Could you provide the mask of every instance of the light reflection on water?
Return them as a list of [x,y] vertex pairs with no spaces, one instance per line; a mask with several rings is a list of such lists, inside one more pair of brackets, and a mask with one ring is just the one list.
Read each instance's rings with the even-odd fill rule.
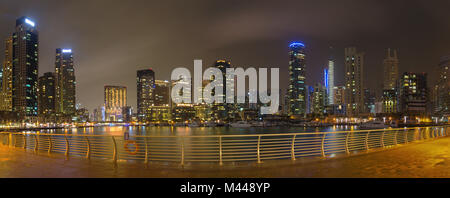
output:
[[314,132],[326,132],[339,131],[356,130],[357,128],[345,126],[319,127],[261,127],[243,128],[221,127],[196,127],[192,128],[188,127],[156,127],[134,126],[107,126],[103,127],[76,128],[62,129],[41,130],[40,133],[72,134],[109,135],[120,136],[124,134],[124,132],[128,132],[132,135],[166,136],[179,136],[202,135],[234,135],[257,134],[268,134],[291,133]]

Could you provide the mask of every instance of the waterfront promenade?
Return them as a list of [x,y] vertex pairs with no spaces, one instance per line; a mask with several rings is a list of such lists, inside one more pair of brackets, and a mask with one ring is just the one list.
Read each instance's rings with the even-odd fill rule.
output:
[[304,177],[308,178],[315,177],[428,177],[450,177],[450,137],[438,139],[404,145],[390,149],[338,158],[308,162],[302,162],[290,163],[286,161],[273,161],[259,165],[253,165],[233,168],[216,166],[199,168],[159,165],[149,164],[147,168],[143,163],[118,162],[116,168],[109,160],[89,160],[79,157],[71,157],[67,159],[62,154],[36,154],[32,152],[26,152],[22,149],[0,146],[0,178],[21,177],[105,177],[188,177]]

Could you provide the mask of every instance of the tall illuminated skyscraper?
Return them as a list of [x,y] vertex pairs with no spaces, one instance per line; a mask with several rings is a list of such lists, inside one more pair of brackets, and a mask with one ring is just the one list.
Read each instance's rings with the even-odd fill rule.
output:
[[305,115],[307,111],[306,106],[306,86],[305,82],[306,78],[306,62],[305,45],[299,42],[295,42],[290,44],[289,49],[289,85],[288,89],[289,101],[289,115]]
[[55,85],[56,85],[55,77],[54,73],[50,72],[46,72],[43,76],[39,77],[39,93],[38,97],[39,115],[43,117],[44,118],[46,118],[55,114],[56,112],[56,103],[55,105],[56,97],[56,92],[55,94],[56,89]]
[[154,105],[155,106],[169,106],[170,104],[170,82],[166,80],[155,80]]
[[399,60],[397,56],[397,52],[398,51],[394,50],[392,55],[390,47],[387,52],[387,56],[384,60],[383,62],[384,70],[384,89],[387,90],[392,90],[396,89],[399,75],[398,70],[399,64]]
[[358,51],[354,47],[350,48],[345,48],[345,66],[346,70],[345,77],[346,84],[345,95],[346,110],[347,116],[357,116],[365,111],[364,100],[363,80],[364,58],[364,53]]
[[437,115],[444,116],[449,116],[450,114],[450,79],[449,81],[450,75],[450,55],[446,56],[442,56],[438,67],[439,77],[437,80],[435,87],[435,105],[435,112]]
[[115,108],[117,107],[122,108],[127,106],[127,88],[123,86],[116,86],[106,85],[104,88],[104,96],[105,108]]
[[75,77],[74,68],[73,54],[71,49],[61,49],[56,49],[55,71],[56,77],[55,75],[56,81],[56,112],[61,115],[68,116],[74,116],[76,111],[75,105],[76,103],[76,81]]
[[400,83],[400,91],[399,89],[400,97],[400,106],[401,112],[410,115],[426,115],[427,111],[427,107],[429,96],[428,97],[427,74],[425,73],[416,73],[406,72],[401,76]]
[[[2,86],[3,84],[3,65],[0,65],[0,88],[4,87]],[[3,89],[0,89],[0,93],[2,90]]]
[[311,100],[311,113],[318,114],[324,114],[325,112],[325,104],[327,99],[326,96],[326,87],[323,85],[319,83],[316,83],[314,87],[312,96]]
[[171,84],[169,81],[165,80],[155,80],[154,91],[154,101],[151,107],[151,121],[156,122],[167,122],[170,120],[171,116],[171,105],[170,96]]
[[34,120],[38,113],[38,98],[37,100],[38,92],[38,60],[39,56],[38,51],[38,32],[36,28],[36,23],[26,17],[22,17],[16,20],[16,28],[13,34],[13,60],[13,76],[12,80],[13,84],[12,93],[12,103],[13,111],[17,112],[20,119],[31,118],[28,120]]
[[230,104],[226,103],[227,98],[225,94],[226,92],[227,87],[232,87],[231,93],[232,92],[234,92],[234,85],[230,85],[233,83],[231,80],[227,80],[226,77],[226,70],[227,68],[231,68],[231,62],[226,60],[217,60],[214,64],[213,68],[214,67],[218,68],[222,72],[223,76],[223,84],[222,90],[223,88],[223,93],[219,93],[223,99],[224,103],[214,103],[212,106],[212,113],[214,117],[215,120],[221,120],[230,121],[234,116],[236,110],[234,104]]
[[1,75],[2,80],[0,81],[2,81],[0,89],[0,98],[2,102],[0,105],[0,111],[12,111],[12,99],[13,77],[13,37],[9,36],[5,41],[5,53],[4,60],[2,66],[2,77]]
[[148,121],[152,119],[151,115],[152,111],[152,105],[154,105],[155,101],[155,74],[153,70],[151,69],[147,69],[143,70],[138,70],[137,73],[137,103],[138,117],[139,121]]
[[112,86],[108,85],[104,87],[104,98],[106,117],[106,121],[119,121],[123,120],[123,109],[128,106],[127,105],[127,88],[123,86]]
[[[335,72],[335,61],[332,55],[331,55],[328,61],[328,84],[327,88],[328,96],[328,104],[331,105],[335,104],[334,101],[334,90],[335,84],[334,80]],[[329,48],[332,49],[332,47]]]

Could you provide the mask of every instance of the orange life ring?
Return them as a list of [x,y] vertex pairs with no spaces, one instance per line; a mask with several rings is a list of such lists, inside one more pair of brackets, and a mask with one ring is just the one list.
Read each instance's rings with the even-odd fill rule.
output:
[[[125,150],[131,155],[136,155],[139,150],[139,147],[137,143],[136,142],[136,141],[131,140],[127,140],[124,145]],[[135,150],[133,151],[131,151],[129,147],[130,143],[131,145],[135,145]]]

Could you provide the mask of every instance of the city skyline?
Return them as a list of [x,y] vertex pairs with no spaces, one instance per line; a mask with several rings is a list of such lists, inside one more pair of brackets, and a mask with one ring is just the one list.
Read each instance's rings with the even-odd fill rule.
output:
[[[74,49],[75,71],[77,78],[77,103],[87,106],[90,111],[102,104],[102,89],[105,84],[123,85],[129,88],[128,99],[136,111],[135,71],[141,69],[153,68],[156,74],[155,78],[161,80],[169,79],[170,73],[173,68],[180,66],[192,68],[194,59],[203,59],[207,65],[212,65],[215,60],[223,58],[231,61],[233,67],[280,67],[280,76],[287,76],[288,66],[287,46],[292,41],[297,40],[305,43],[307,51],[307,76],[306,84],[311,85],[321,81],[329,56],[328,49],[331,44],[335,48],[336,70],[336,86],[344,84],[344,48],[354,46],[366,53],[365,73],[367,86],[378,94],[382,88],[382,84],[374,84],[376,79],[367,73],[377,73],[381,68],[386,49],[398,49],[400,64],[399,73],[407,72],[425,72],[424,68],[437,67],[440,57],[447,54],[448,50],[442,47],[448,37],[439,36],[439,41],[432,37],[438,34],[444,35],[447,30],[440,32],[433,31],[440,24],[444,29],[449,21],[435,21],[440,12],[431,12],[418,1],[409,2],[409,6],[413,11],[402,12],[405,16],[391,20],[393,8],[400,6],[399,2],[386,4],[380,3],[355,3],[351,6],[364,10],[373,7],[378,11],[383,10],[389,15],[381,18],[376,12],[367,12],[358,20],[345,16],[317,27],[305,21],[301,20],[298,26],[285,29],[278,34],[269,29],[264,28],[263,34],[253,34],[260,27],[256,24],[248,28],[236,29],[241,23],[226,23],[227,32],[215,34],[208,31],[207,40],[201,40],[197,35],[179,33],[160,36],[172,28],[170,21],[157,23],[154,18],[143,13],[146,9],[139,9],[136,15],[118,19],[113,16],[109,18],[109,11],[105,11],[100,17],[92,17],[92,10],[88,9],[85,17],[90,16],[96,20],[79,23],[80,19],[71,14],[77,11],[77,2],[69,2],[66,8],[68,12],[54,13],[56,17],[50,18],[44,12],[49,2],[40,2],[38,7],[33,2],[25,3],[18,1],[17,5],[28,5],[26,6],[1,6],[6,16],[1,18],[0,32],[3,40],[12,33],[14,20],[23,15],[28,16],[36,22],[40,37],[39,60],[39,76],[46,72],[53,71],[54,49],[61,47]],[[116,33],[92,26],[100,24],[107,30],[131,20],[135,21],[131,24],[147,24],[151,26],[162,23],[169,26],[168,30],[157,28],[156,32],[148,42],[138,42],[147,33],[154,32],[144,27],[142,33],[133,33],[138,39],[131,42],[121,29]],[[195,15],[185,11],[182,13],[193,18],[183,23],[180,27],[202,21],[201,27],[217,27],[217,21],[228,21],[234,18],[225,16],[204,21],[208,8],[219,9],[217,3],[205,3],[200,10],[201,14]],[[265,14],[272,15],[289,8],[278,5],[269,11],[270,3],[264,3],[260,6],[242,5],[251,12],[239,12],[246,21],[265,19]],[[333,35],[318,30],[331,28],[347,20],[351,22],[360,21],[347,31],[340,30]],[[330,10],[332,6],[339,13],[347,10],[338,5],[316,5],[312,3],[305,3],[305,9],[319,9]],[[400,24],[403,17],[410,16],[414,11],[422,13],[414,23],[409,18],[407,24]],[[111,1],[110,12],[117,11],[125,12],[124,8],[120,8]],[[375,35],[388,27],[393,28],[389,34]],[[286,19],[285,23],[291,24],[293,21],[284,16],[276,16],[277,20]],[[432,80],[437,74],[429,73],[430,84],[435,84]],[[282,90],[287,89],[287,82],[280,81]],[[124,26],[131,30],[140,30],[137,26]],[[293,16],[309,16],[309,13],[298,13]],[[93,34],[101,29],[103,37]],[[273,21],[269,21],[268,27],[276,27]],[[188,52],[184,46],[190,46],[193,52]],[[58,28],[57,37],[51,27]],[[155,39],[163,39],[153,45]],[[93,7],[101,2],[92,2]],[[105,72],[106,70],[117,71],[113,73]],[[127,8],[135,6],[123,4]],[[182,9],[178,4],[175,10]],[[396,37],[391,35],[401,35],[402,31],[404,35]],[[92,42],[93,47],[85,45]],[[238,8],[230,7],[234,12]],[[409,31],[412,27],[421,27]],[[200,41],[198,46],[192,43]],[[126,49],[117,50],[119,46]],[[373,24],[366,27],[366,23]],[[212,40],[217,42],[205,42]],[[3,44],[0,50],[4,50]]]

